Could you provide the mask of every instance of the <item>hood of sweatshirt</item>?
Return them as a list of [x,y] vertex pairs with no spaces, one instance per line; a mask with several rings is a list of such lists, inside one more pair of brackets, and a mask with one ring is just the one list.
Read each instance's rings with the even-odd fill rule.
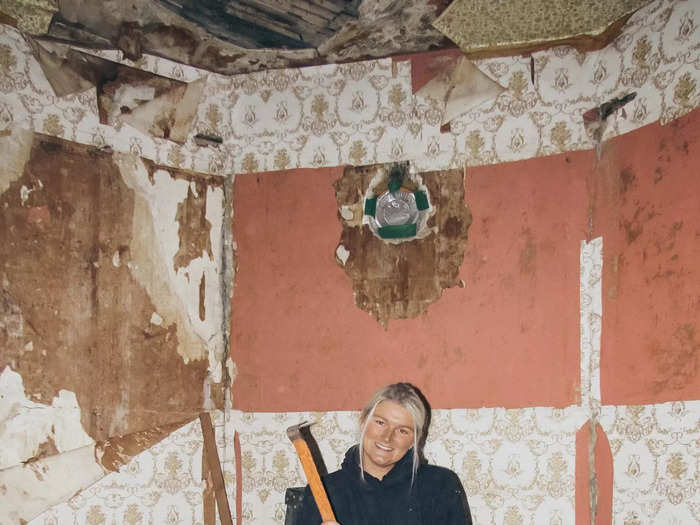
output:
[[401,484],[410,483],[412,477],[413,455],[413,448],[409,449],[406,453],[383,478],[380,480],[365,472],[363,481],[360,475],[359,446],[355,445],[348,450],[342,463],[341,469],[347,473],[352,480],[357,480],[361,487],[370,490],[393,487]]

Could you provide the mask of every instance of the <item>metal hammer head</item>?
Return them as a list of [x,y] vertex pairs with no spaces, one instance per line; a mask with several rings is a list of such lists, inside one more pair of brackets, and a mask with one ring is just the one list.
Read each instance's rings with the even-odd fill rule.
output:
[[314,422],[304,421],[304,422],[291,426],[287,430],[287,434],[290,440],[293,441],[300,439],[304,439],[301,433],[301,430],[306,427],[308,427],[314,424]]

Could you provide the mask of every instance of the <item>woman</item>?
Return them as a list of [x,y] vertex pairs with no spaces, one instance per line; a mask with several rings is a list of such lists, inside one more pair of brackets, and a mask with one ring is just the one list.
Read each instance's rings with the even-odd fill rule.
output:
[[[465,493],[456,474],[445,468],[429,465],[421,461],[422,444],[424,440],[429,416],[429,408],[417,389],[408,383],[397,383],[385,387],[376,392],[362,411],[360,419],[361,433],[359,444],[348,449],[340,470],[324,477],[323,481],[338,522],[326,522],[322,525],[471,525],[472,521]],[[322,519],[307,485],[303,500],[299,525],[319,525]]]

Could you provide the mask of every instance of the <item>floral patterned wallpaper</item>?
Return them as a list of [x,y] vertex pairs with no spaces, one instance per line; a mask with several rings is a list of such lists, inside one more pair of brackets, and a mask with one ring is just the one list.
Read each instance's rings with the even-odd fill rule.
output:
[[[700,103],[697,24],[700,5],[692,0],[658,0],[636,12],[614,43],[600,51],[582,54],[566,46],[535,53],[535,82],[530,81],[530,58],[512,57],[476,61],[477,67],[507,89],[504,93],[453,121],[449,132],[440,133],[442,103],[411,94],[410,62],[385,59],[345,64],[262,72],[229,77],[209,73],[192,131],[220,134],[224,142],[218,149],[200,148],[191,139],[183,146],[147,136],[124,124],[119,130],[98,124],[94,90],[57,99],[19,31],[7,26],[0,27],[0,129],[13,124],[84,143],[103,144],[150,158],[159,163],[216,174],[412,160],[422,171],[505,162],[593,147],[584,129],[581,114],[601,103],[631,91],[637,91],[637,99],[612,118],[604,137],[624,133],[660,119],[663,124],[692,110]],[[169,77],[191,81],[208,73],[163,59],[146,56],[137,63],[126,63]],[[102,56],[118,60],[119,52],[101,52]]]
[[[475,523],[530,523],[545,524],[574,523],[574,493],[575,433],[586,420],[586,413],[579,406],[565,409],[537,408],[510,410],[499,408],[434,410],[425,454],[431,463],[449,467],[459,474],[468,496]],[[339,468],[346,450],[357,441],[359,412],[334,412],[325,414],[308,413],[244,414],[238,427],[241,436],[243,487],[243,518],[245,523],[284,523],[284,492],[287,487],[306,485],[299,461],[285,434],[286,427],[306,420],[317,421],[312,429],[329,471]]]
[[[205,484],[202,480],[202,435],[199,420],[195,421],[179,429],[153,447],[137,456],[117,473],[111,474],[65,503],[51,508],[29,523],[33,525],[65,525],[78,523],[88,525],[116,524],[135,525],[168,524],[203,525],[203,491]],[[214,412],[213,421],[229,502],[235,502],[235,467],[233,441],[233,427],[221,412]]]
[[700,401],[678,401],[664,404],[640,406],[603,406],[601,424],[607,435],[612,449],[614,476],[613,525],[639,525],[653,523],[683,524],[700,523]]

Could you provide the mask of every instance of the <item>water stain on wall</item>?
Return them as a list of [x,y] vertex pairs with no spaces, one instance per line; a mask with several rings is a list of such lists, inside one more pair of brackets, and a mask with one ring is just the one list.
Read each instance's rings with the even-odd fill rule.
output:
[[[202,405],[202,385],[208,371],[206,358],[184,362],[179,354],[176,323],[156,325],[150,321],[156,309],[150,296],[129,270],[132,234],[139,229],[134,216],[134,191],[126,185],[110,153],[36,134],[22,176],[12,182],[0,198],[0,246],[0,273],[3,298],[11,298],[0,315],[11,323],[22,317],[22,330],[3,331],[4,352],[0,368],[8,365],[22,375],[28,397],[47,404],[62,388],[76,393],[83,426],[95,441],[178,421],[197,415]],[[30,220],[32,209],[47,209],[40,222]]]
[[389,244],[376,237],[367,226],[360,225],[357,218],[363,205],[363,196],[379,166],[347,167],[343,175],[334,184],[338,207],[342,210],[356,210],[351,217],[346,212],[347,219],[340,215],[343,226],[339,245],[349,252],[344,264],[340,263],[352,281],[356,305],[373,316],[377,321],[386,326],[391,319],[414,318],[422,313],[441,296],[443,290],[459,284],[458,272],[463,262],[468,230],[473,220],[464,200],[464,171],[456,170],[422,173],[422,178],[429,191],[431,204],[436,211],[427,222],[433,233],[424,238],[398,244]]
[[698,385],[698,344],[696,320],[700,311],[700,276],[695,263],[700,253],[693,225],[698,223],[697,193],[698,189],[697,162],[698,131],[700,124],[696,114],[690,114],[668,126],[652,125],[610,141],[608,150],[595,170],[599,192],[595,195],[597,232],[604,238],[603,293],[603,325],[609,327],[602,333],[601,384],[605,404],[640,404],[691,398]]

